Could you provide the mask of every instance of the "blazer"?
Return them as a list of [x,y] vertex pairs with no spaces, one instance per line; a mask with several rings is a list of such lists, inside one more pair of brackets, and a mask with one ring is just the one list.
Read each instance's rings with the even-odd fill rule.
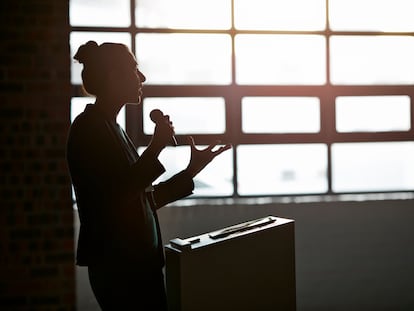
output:
[[73,187],[75,192],[80,223],[76,259],[76,264],[82,266],[103,263],[125,263],[163,266],[164,262],[162,242],[156,209],[191,194],[194,188],[193,180],[184,170],[168,180],[153,186],[152,184],[165,170],[155,155],[144,152],[140,157],[134,145],[119,125],[108,120],[98,106],[89,103],[82,114],[75,119],[70,128],[67,144],[67,160]]

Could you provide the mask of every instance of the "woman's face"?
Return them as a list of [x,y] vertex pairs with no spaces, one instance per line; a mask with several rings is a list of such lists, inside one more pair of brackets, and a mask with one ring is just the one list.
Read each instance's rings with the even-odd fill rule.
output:
[[136,64],[126,72],[123,89],[123,91],[126,97],[126,102],[140,104],[141,102],[143,92],[142,91],[143,83],[146,79],[143,73],[140,72]]
[[139,85],[138,92],[137,104],[140,104],[142,100],[143,90],[142,92],[143,82],[147,81],[146,80],[146,78],[142,72],[141,73],[137,67],[136,70],[136,76],[137,76],[139,81],[138,84]]
[[142,93],[143,82],[145,82],[146,78],[142,72],[138,69],[136,60],[132,54],[130,56],[132,59],[127,62],[118,64],[118,69],[114,73],[113,82],[117,91],[122,98],[125,103],[131,103],[140,104],[141,102],[143,91]]

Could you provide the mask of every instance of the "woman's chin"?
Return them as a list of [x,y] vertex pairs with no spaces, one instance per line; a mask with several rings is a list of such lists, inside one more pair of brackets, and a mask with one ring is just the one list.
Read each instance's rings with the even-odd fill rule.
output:
[[140,95],[138,98],[132,98],[126,103],[133,105],[137,105],[141,104],[142,99]]

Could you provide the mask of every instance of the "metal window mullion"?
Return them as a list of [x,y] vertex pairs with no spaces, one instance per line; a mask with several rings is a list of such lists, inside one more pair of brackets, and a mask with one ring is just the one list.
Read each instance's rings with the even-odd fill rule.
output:
[[[327,150],[327,169],[326,173],[327,177],[328,189],[327,194],[333,194],[332,181],[332,147],[332,135],[335,130],[335,98],[330,94],[332,93],[328,91],[322,98],[320,96],[321,104],[320,110],[321,114],[321,134],[325,133],[326,144]],[[326,0],[326,7],[325,5],[326,13],[326,26],[325,30],[326,50],[326,86],[327,90],[333,90],[331,84],[330,67],[330,33],[329,10],[329,0]]]

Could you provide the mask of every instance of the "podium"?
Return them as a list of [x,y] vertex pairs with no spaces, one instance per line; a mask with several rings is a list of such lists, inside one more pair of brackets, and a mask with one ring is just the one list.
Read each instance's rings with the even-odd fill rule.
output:
[[295,266],[294,221],[289,219],[268,216],[263,218],[257,219],[200,235],[184,239],[177,238],[172,240],[165,246],[166,264],[166,283],[169,311],[231,311],[235,310],[240,311],[282,310],[287,311],[296,309]]

